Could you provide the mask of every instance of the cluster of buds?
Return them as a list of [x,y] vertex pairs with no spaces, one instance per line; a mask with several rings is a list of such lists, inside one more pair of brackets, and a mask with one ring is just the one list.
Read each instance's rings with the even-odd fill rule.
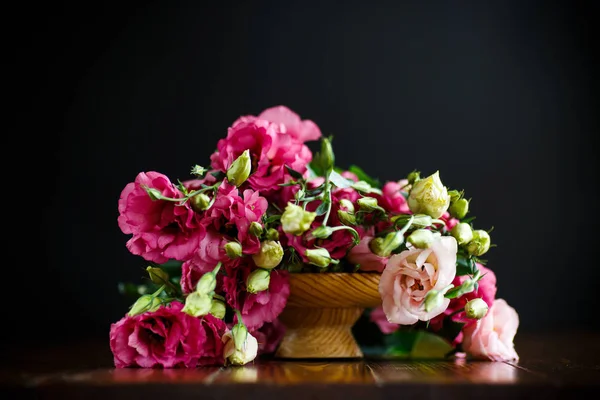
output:
[[464,247],[471,256],[480,256],[486,253],[489,249],[491,245],[491,239],[489,233],[484,230],[473,230],[471,226],[467,223],[461,222],[454,226],[454,227],[451,231],[451,235],[456,239],[458,244]]
[[185,303],[182,311],[194,317],[198,317],[210,314],[220,319],[225,317],[226,306],[222,299],[215,297],[215,290],[217,283],[217,274],[221,267],[220,261],[213,270],[213,271],[206,273],[200,278],[196,286],[196,290],[186,296]]
[[157,267],[148,266],[146,270],[151,281],[157,285],[161,285],[157,291],[152,294],[145,294],[138,298],[129,310],[128,315],[133,316],[148,312],[156,311],[163,303],[160,296],[169,282],[169,276],[167,272]]

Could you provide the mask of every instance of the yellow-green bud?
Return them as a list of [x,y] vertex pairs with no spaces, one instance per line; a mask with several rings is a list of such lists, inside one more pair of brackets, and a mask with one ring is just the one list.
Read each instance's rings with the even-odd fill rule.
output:
[[294,194],[294,198],[297,200],[299,200],[303,198],[305,194],[304,190],[300,189]]
[[378,204],[377,199],[372,197],[362,197],[357,200],[357,204],[358,204],[360,209],[367,212],[371,212],[377,210],[382,210],[382,209]]
[[439,172],[436,172],[428,177],[415,182],[410,191],[408,198],[408,205],[411,211],[415,214],[425,214],[435,218],[440,218],[447,210],[450,204],[450,197],[446,188],[442,183],[439,177]]
[[137,300],[132,306],[128,314],[129,316],[133,316],[144,313],[150,311],[150,312],[155,311],[160,307],[161,301],[157,297],[150,295],[143,295],[137,299]]
[[423,214],[414,215],[414,216],[412,224],[413,227],[421,228],[425,228],[431,226],[433,219],[428,215]]
[[428,248],[433,243],[437,236],[430,230],[424,229],[419,229],[414,231],[407,237],[407,241],[415,247],[417,248],[424,249]]
[[444,294],[437,290],[430,290],[425,296],[424,300],[424,304],[425,312],[429,312],[438,308],[441,306],[444,300]]
[[460,199],[462,195],[461,192],[460,192],[456,190],[449,190],[448,193],[449,197],[450,195],[451,202],[455,202],[459,199]]
[[234,259],[238,258],[242,256],[242,252],[243,250],[241,244],[237,242],[232,241],[227,243],[224,247],[225,247],[225,251],[227,255],[230,259]]
[[418,171],[412,171],[412,172],[408,174],[407,179],[408,183],[411,185],[418,181],[420,178],[420,172]]
[[468,212],[469,208],[469,202],[466,198],[461,198],[451,203],[450,208],[449,206],[449,211],[452,216],[458,219],[461,219],[465,217]]
[[252,255],[252,258],[257,267],[268,269],[272,269],[279,265],[282,260],[284,253],[284,251],[279,241],[268,240],[262,242],[258,253]]
[[337,260],[333,260],[330,255],[326,248],[318,248],[316,249],[308,249],[305,251],[305,255],[308,259],[310,264],[317,266],[321,268],[325,268],[332,263],[337,264],[338,262]]
[[465,306],[465,313],[468,318],[475,319],[481,319],[487,314],[488,310],[488,306],[486,302],[480,298],[475,298],[475,299],[468,301]]
[[232,337],[234,342],[234,347],[238,350],[242,350],[249,334],[247,328],[244,323],[240,321],[234,325],[231,330]]
[[161,191],[155,188],[148,188],[150,187],[146,188],[146,191],[151,199],[154,201],[161,199],[163,196]]
[[491,239],[489,235],[486,231],[482,230],[474,230],[473,233],[473,237],[471,241],[467,245],[467,250],[470,255],[476,256],[480,256],[484,254],[489,250],[491,243]]
[[156,284],[160,285],[164,284],[169,281],[169,274],[160,268],[156,267],[148,266],[146,269],[152,282]]
[[356,216],[352,213],[339,209],[337,212],[339,220],[345,225],[356,225]]
[[315,229],[311,232],[311,236],[318,239],[324,239],[330,236],[333,232],[332,228],[328,226],[320,226]]
[[191,170],[191,174],[197,176],[197,177],[201,177],[209,170],[199,165],[194,165]]
[[340,209],[348,212],[349,213],[353,213],[355,212],[355,208],[353,203],[350,200],[346,199],[341,199],[339,202],[339,207]]
[[321,143],[321,149],[319,157],[319,160],[324,171],[327,172],[331,171],[333,168],[335,163],[335,159],[330,140],[326,138],[322,138]]
[[226,313],[226,306],[224,302],[218,299],[213,298],[210,311],[209,312],[210,314],[219,319],[223,319],[225,317]]
[[251,159],[250,155],[249,150],[245,150],[230,166],[227,171],[227,178],[229,183],[239,187],[243,183],[247,180],[251,172]]
[[209,196],[203,193],[199,193],[190,198],[191,205],[194,210],[198,212],[204,211],[210,208],[211,203],[210,205],[211,200]]
[[280,219],[283,231],[297,236],[301,235],[309,229],[316,216],[316,212],[310,212],[306,211],[301,207],[290,202],[287,205]]
[[364,181],[359,181],[357,182],[352,184],[352,188],[360,192],[368,193],[371,192],[372,188],[372,186],[366,182]]
[[230,331],[225,333],[222,339],[224,343],[224,351],[223,349],[224,356],[231,365],[244,365],[250,362],[256,358],[258,350],[258,343],[255,337],[253,336],[243,327],[244,332],[236,332],[237,325]]
[[263,228],[261,224],[255,221],[254,221],[250,224],[249,231],[250,233],[255,236],[258,237],[263,233]]
[[279,232],[274,228],[269,228],[266,233],[266,239],[271,240],[279,240]]
[[206,315],[211,311],[212,305],[212,296],[205,294],[200,293],[196,291],[191,293],[187,296],[185,300],[185,304],[182,311],[194,317]]
[[397,231],[389,233],[384,237],[375,238],[369,243],[369,247],[372,252],[377,255],[381,257],[389,257],[393,251],[399,247],[404,241],[404,234],[400,231]]
[[469,243],[473,238],[473,231],[470,225],[462,222],[457,224],[453,227],[451,231],[451,235],[456,239],[458,244],[461,245]]
[[196,286],[196,292],[200,294],[207,295],[212,294],[216,287],[216,278],[215,273],[211,272],[206,272],[208,273],[203,274],[199,280]]
[[257,269],[251,272],[246,281],[246,285],[248,293],[257,293],[268,289],[270,282],[270,270],[262,269]]

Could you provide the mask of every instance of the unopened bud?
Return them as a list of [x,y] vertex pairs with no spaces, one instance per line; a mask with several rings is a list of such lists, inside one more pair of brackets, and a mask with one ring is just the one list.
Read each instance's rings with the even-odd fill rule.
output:
[[368,193],[372,190],[372,186],[366,182],[364,181],[360,181],[353,183],[351,187],[356,190],[360,192]]
[[132,306],[128,314],[129,316],[133,316],[148,312],[156,311],[160,307],[161,303],[160,299],[154,296],[150,295],[143,295],[137,299],[137,300]]
[[316,212],[311,212],[305,211],[302,207],[290,202],[287,205],[280,219],[283,231],[297,236],[301,235],[309,229],[316,216]]
[[225,303],[221,300],[213,298],[210,311],[209,310],[210,314],[219,319],[223,319],[225,317],[226,313],[226,307]]
[[303,198],[305,194],[304,190],[300,189],[294,194],[294,198],[297,200],[299,200]]
[[152,282],[160,285],[164,284],[169,281],[169,276],[167,272],[166,272],[160,268],[156,267],[148,266],[146,269]]
[[462,193],[456,190],[450,190],[449,189],[448,194],[450,197],[451,202],[455,202],[462,197]]
[[203,274],[199,280],[196,286],[196,292],[200,294],[207,295],[211,294],[214,292],[217,283],[216,278],[216,272],[208,272]]
[[191,170],[191,174],[197,176],[197,177],[201,177],[209,170],[199,165],[194,165]]
[[428,247],[433,243],[436,238],[434,234],[431,230],[423,229],[418,229],[411,233],[407,238],[407,242],[411,243],[414,247],[422,249],[430,248]]
[[236,326],[230,331],[225,333],[222,338],[224,345],[223,355],[228,362],[233,365],[244,365],[252,361],[256,358],[258,350],[258,343],[256,338],[246,331],[242,334],[235,332]]
[[473,237],[471,241],[467,245],[467,250],[470,255],[476,256],[480,256],[484,254],[489,250],[491,243],[491,239],[489,235],[486,231],[482,230],[473,230]]
[[308,260],[310,264],[317,266],[321,268],[326,268],[332,263],[337,264],[339,261],[332,259],[327,249],[323,248],[318,248],[316,249],[308,249],[305,251],[305,255]]
[[269,228],[266,233],[265,237],[269,240],[275,240],[275,241],[279,240],[279,232],[274,228]]
[[469,208],[469,202],[466,198],[461,198],[451,203],[450,208],[449,206],[449,211],[452,216],[458,219],[461,219],[465,217],[468,212]]
[[188,294],[185,300],[185,304],[182,310],[182,312],[186,313],[191,316],[196,317],[207,315],[211,311],[212,305],[212,296],[205,294],[200,293],[196,291]]
[[272,269],[279,265],[282,260],[284,253],[283,249],[281,245],[278,241],[268,240],[261,242],[260,249],[258,253],[251,255],[254,262],[258,267],[268,269]]
[[355,212],[355,208],[353,203],[350,200],[346,199],[341,199],[339,202],[339,209],[345,211],[349,213],[353,213]]
[[462,222],[455,225],[450,232],[452,236],[456,239],[458,244],[461,245],[469,243],[473,238],[473,231],[470,225]]
[[433,220],[429,215],[423,214],[416,214],[418,215],[414,215],[412,226],[419,228],[425,228],[431,226]]
[[330,140],[326,138],[321,138],[321,150],[319,156],[319,160],[324,171],[327,173],[333,169],[335,163],[335,159]]
[[408,184],[412,185],[420,179],[420,172],[418,171],[412,171],[412,172],[408,174],[407,178]]
[[356,225],[356,216],[352,213],[339,209],[337,212],[338,217],[341,223],[345,225]]
[[241,244],[237,242],[232,241],[227,243],[224,247],[225,247],[225,251],[227,255],[230,259],[234,259],[238,258],[242,256],[242,252],[243,250]]
[[377,210],[382,210],[382,209],[378,204],[377,199],[372,197],[362,197],[357,200],[357,204],[359,205],[360,209],[367,212],[371,212]]
[[245,150],[230,166],[227,171],[227,178],[229,183],[234,185],[238,187],[247,180],[251,172],[251,159],[249,150]]
[[381,237],[375,238],[369,243],[369,247],[372,252],[377,255],[381,257],[389,257],[394,250],[404,243],[404,236],[403,232],[399,231],[388,233],[385,237]]
[[412,187],[407,200],[410,210],[415,214],[425,214],[435,218],[441,217],[447,210],[450,204],[450,197],[448,194],[447,189],[442,183],[439,177],[439,172],[436,172],[428,177],[417,181]]
[[154,201],[158,200],[164,197],[161,191],[155,188],[151,188],[147,187],[146,190],[146,191],[151,199]]
[[468,318],[475,319],[480,319],[484,317],[487,313],[489,308],[487,304],[483,299],[479,298],[475,298],[475,299],[468,301],[465,306],[465,313]]
[[262,269],[257,269],[251,272],[246,281],[247,292],[254,294],[268,289],[270,282],[270,270]]
[[209,196],[203,193],[199,193],[190,198],[191,205],[194,210],[198,212],[204,211],[210,208],[211,202],[211,200]]
[[437,290],[430,290],[425,296],[424,300],[424,304],[425,312],[429,312],[435,310],[441,306],[442,306],[444,299],[443,293]]
[[311,236],[318,239],[324,239],[329,237],[333,233],[333,229],[331,227],[327,226],[321,226],[311,231]]
[[254,221],[250,224],[249,231],[250,233],[255,236],[258,237],[263,233],[263,228],[261,224],[255,221]]

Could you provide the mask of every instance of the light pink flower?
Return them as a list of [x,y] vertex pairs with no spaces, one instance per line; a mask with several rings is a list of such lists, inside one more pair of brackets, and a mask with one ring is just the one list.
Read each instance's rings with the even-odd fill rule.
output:
[[360,271],[371,271],[382,272],[388,262],[388,258],[379,256],[371,251],[369,245],[373,238],[372,236],[364,236],[359,243],[351,249],[347,256],[347,260],[354,265],[360,265]]
[[225,237],[217,232],[212,228],[206,229],[206,235],[200,242],[197,250],[190,260],[186,261],[182,264],[181,287],[184,293],[190,293],[194,291],[197,283],[201,276],[205,273],[212,271],[219,262],[228,262],[229,260],[224,249],[225,245],[229,240]]
[[160,191],[163,196],[182,199],[183,195],[169,180],[165,175],[151,171],[146,173],[139,173],[134,182],[128,184],[123,190],[120,197],[118,207],[119,212],[118,223],[123,233],[134,235],[127,243],[127,247],[133,254],[142,256],[145,260],[163,263],[171,259],[183,261],[190,257],[197,247],[200,240],[205,233],[198,221],[194,212],[187,202],[183,205],[177,205],[173,202],[162,200],[152,200],[146,191],[144,187],[152,188]]
[[155,367],[170,368],[182,367],[194,368],[200,365],[222,365],[224,362],[221,338],[226,329],[225,322],[210,315],[199,318],[195,318],[181,311],[183,304],[178,302],[172,302],[168,306],[164,306],[153,312],[148,312],[131,317],[127,315],[119,321],[111,325],[110,334],[110,347],[114,357],[114,363],[117,368],[134,367],[151,368]]
[[285,106],[281,105],[263,110],[258,116],[259,119],[263,119],[279,125],[279,132],[285,133],[302,142],[317,140],[321,137],[321,132],[318,126],[311,120],[301,120],[300,116]]
[[382,195],[373,196],[378,199],[378,204],[391,214],[411,214],[405,195],[408,193],[403,189],[409,182],[405,179],[398,181],[390,181],[385,183],[382,189]]
[[370,321],[375,323],[383,334],[390,334],[398,330],[400,326],[398,324],[390,323],[387,319],[382,306],[374,308],[371,312],[369,317]]
[[496,299],[485,317],[474,324],[466,325],[463,329],[464,337],[463,344],[463,348],[467,354],[474,358],[495,361],[501,361],[518,360],[519,357],[515,350],[513,341],[519,326],[519,317],[515,309],[508,305],[504,299]]
[[443,236],[434,241],[428,249],[411,249],[392,256],[389,260],[380,278],[379,291],[382,298],[383,309],[389,322],[404,325],[411,325],[420,320],[427,321],[444,312],[448,305],[450,300],[445,298],[440,306],[427,312],[424,309],[424,298],[431,289],[440,291],[448,286],[454,279],[456,272],[456,263],[457,243],[453,237]]
[[446,211],[440,218],[441,220],[445,222],[446,228],[449,231],[453,229],[453,228],[461,221],[451,216],[449,212]]

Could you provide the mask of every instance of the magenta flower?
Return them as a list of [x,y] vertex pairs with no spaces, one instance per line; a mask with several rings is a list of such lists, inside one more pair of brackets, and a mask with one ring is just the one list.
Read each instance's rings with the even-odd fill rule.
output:
[[264,323],[260,328],[250,332],[258,341],[258,354],[270,354],[275,352],[285,333],[285,325],[277,319],[276,319],[271,322]]
[[311,120],[301,120],[300,116],[285,106],[280,105],[262,111],[258,116],[259,119],[263,119],[279,125],[278,132],[286,133],[298,141],[303,142],[317,140],[321,137],[321,132],[318,126]]
[[398,181],[391,181],[385,183],[382,189],[382,195],[373,196],[378,199],[378,204],[388,212],[395,215],[400,214],[409,214],[411,213],[406,200],[407,193],[403,188],[408,184],[408,180],[402,180]]
[[227,238],[218,233],[212,227],[206,230],[206,234],[200,242],[197,250],[189,260],[185,261],[182,265],[181,287],[184,293],[190,293],[194,291],[197,283],[201,276],[205,273],[212,271],[219,262],[230,262],[225,252],[224,247],[228,241]]
[[152,200],[145,188],[151,188],[159,191],[163,196],[173,198],[184,198],[183,194],[162,174],[153,171],[145,173],[139,173],[134,182],[128,184],[122,191],[118,205],[119,214],[118,223],[123,233],[134,235],[127,243],[127,247],[133,254],[142,256],[145,260],[163,263],[171,259],[183,261],[190,257],[196,249],[204,231],[198,222],[193,211],[187,202],[183,205],[178,205],[174,202],[162,200]]
[[210,315],[205,316],[200,319],[181,312],[183,304],[176,302],[172,302],[168,306],[164,306],[153,312],[148,312],[134,316],[126,316],[116,323],[111,325],[110,334],[110,347],[114,357],[114,363],[117,368],[133,367],[154,368],[152,367],[173,368],[181,367],[192,368],[201,365],[220,365],[224,363],[221,337],[225,332],[226,326],[223,321]]

